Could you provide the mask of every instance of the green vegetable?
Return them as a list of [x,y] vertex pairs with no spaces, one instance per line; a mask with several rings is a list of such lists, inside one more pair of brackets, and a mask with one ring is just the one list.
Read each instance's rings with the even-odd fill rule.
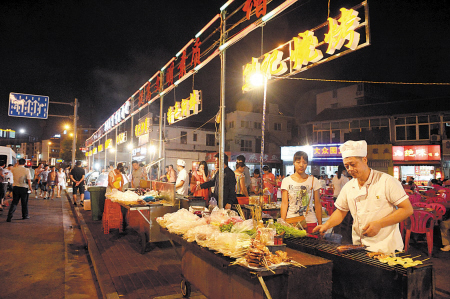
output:
[[234,224],[232,222],[228,224],[223,224],[219,226],[220,231],[223,232],[231,232],[231,230]]
[[296,228],[292,227],[285,226],[276,222],[277,223],[274,223],[277,233],[278,234],[282,234],[284,231],[286,239],[287,238],[294,238],[305,237],[307,234],[305,230],[300,230]]
[[253,238],[256,236],[256,229],[253,229],[251,230],[244,231],[242,232],[248,235]]

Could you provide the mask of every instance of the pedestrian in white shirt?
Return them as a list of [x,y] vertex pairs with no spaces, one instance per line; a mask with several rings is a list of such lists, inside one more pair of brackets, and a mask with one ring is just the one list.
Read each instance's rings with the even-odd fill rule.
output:
[[175,186],[177,194],[184,195],[184,196],[188,195],[189,187],[189,176],[185,169],[185,164],[186,164],[184,160],[178,159],[177,162],[177,167],[178,173]]
[[323,233],[342,222],[350,210],[354,220],[352,231],[353,244],[357,245],[361,244],[366,246],[369,251],[392,253],[403,250],[403,241],[400,232],[398,223],[412,215],[413,209],[408,197],[400,183],[390,175],[369,168],[367,162],[367,143],[363,141],[347,141],[340,148],[345,166],[348,172],[353,178],[342,189],[335,203],[336,209],[325,224],[317,226],[313,231]]

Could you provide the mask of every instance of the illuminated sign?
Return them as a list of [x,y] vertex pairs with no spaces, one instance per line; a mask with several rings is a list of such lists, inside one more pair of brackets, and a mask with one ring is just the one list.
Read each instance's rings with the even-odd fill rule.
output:
[[93,154],[97,154],[97,147],[94,147],[92,153]]
[[121,108],[114,113],[104,124],[105,131],[108,131],[127,117],[130,112],[130,101],[126,101],[121,107]]
[[411,146],[392,146],[393,157],[393,161],[440,161],[441,159],[440,149],[440,145],[429,145]]
[[105,149],[108,149],[112,148],[112,139],[107,139],[105,142]]
[[393,175],[395,179],[396,177],[397,181],[400,177],[399,166],[394,166],[393,169]]
[[89,156],[89,152],[85,152],[85,156],[88,157]]
[[119,145],[117,144],[121,144],[127,141],[127,136],[126,132],[127,131],[123,132],[118,135],[117,136],[116,144]]
[[339,148],[341,144],[329,144],[327,145],[313,145],[313,159],[342,159],[342,156]]
[[88,153],[88,156],[92,156],[92,151],[91,149]]
[[145,134],[148,134],[150,125],[151,125],[151,121],[148,117],[142,122],[141,122],[135,126],[135,136],[138,137]]
[[296,152],[301,151],[305,152],[308,156],[308,157],[312,157],[313,155],[313,150],[312,146],[282,146],[281,149],[281,159],[285,162],[291,162],[293,161],[293,157]]
[[[247,64],[243,68],[244,83],[241,89],[245,92],[250,90],[254,87],[251,83],[251,77],[258,72],[262,73],[268,80],[273,76],[290,76],[294,75],[320,63],[333,59],[366,46],[370,44],[370,39],[369,32],[366,31],[365,41],[360,44],[361,37],[357,30],[367,26],[368,22],[368,12],[367,1],[351,9],[341,8],[341,13],[336,19],[328,18],[326,22],[312,30],[307,30],[299,34],[291,40],[259,58],[252,58],[252,62]],[[358,9],[364,6],[364,22],[360,22],[361,20]],[[318,47],[322,47],[326,54],[331,55],[324,59],[324,54]],[[329,28],[324,34],[320,31],[325,27]],[[289,57],[283,58],[284,54],[283,50],[287,53],[289,53]],[[341,52],[334,55],[336,50],[341,50],[342,46],[344,48]],[[318,41],[318,36],[323,37],[322,43]]]
[[180,102],[176,102],[174,106],[169,107],[167,114],[167,119],[169,125],[193,115],[197,114],[202,111],[202,92],[198,90],[193,90],[189,98],[184,99]]
[[103,151],[103,144],[99,144],[101,145],[98,145],[98,151],[99,153]]

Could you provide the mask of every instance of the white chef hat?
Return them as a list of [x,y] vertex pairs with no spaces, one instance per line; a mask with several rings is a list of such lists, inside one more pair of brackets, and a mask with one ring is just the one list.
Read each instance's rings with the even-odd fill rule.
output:
[[185,163],[186,164],[184,160],[180,159],[177,160],[177,165],[185,167]]
[[353,157],[366,157],[367,155],[367,144],[365,140],[355,141],[349,140],[340,146],[340,150],[342,155],[342,158]]

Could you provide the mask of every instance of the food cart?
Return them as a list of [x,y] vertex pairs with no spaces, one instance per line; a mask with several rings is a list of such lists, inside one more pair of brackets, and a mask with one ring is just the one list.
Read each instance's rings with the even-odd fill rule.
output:
[[303,264],[307,268],[301,268],[290,265],[285,265],[274,268],[270,271],[265,269],[254,269],[231,264],[235,260],[198,245],[194,242],[188,242],[178,235],[171,233],[166,228],[161,228],[161,232],[174,241],[182,245],[181,255],[177,253],[182,259],[182,273],[181,290],[184,297],[189,297],[192,283],[202,294],[209,298],[331,298],[331,284],[332,262],[325,259],[289,249],[288,254],[292,259]]
[[141,253],[144,254],[148,243],[166,241],[170,240],[168,237],[161,233],[159,224],[157,223],[155,219],[164,215],[167,213],[172,213],[177,211],[180,207],[180,201],[175,196],[175,185],[171,183],[156,181],[147,181],[143,183],[141,181],[141,187],[158,191],[164,200],[162,201],[152,203],[148,203],[144,205],[132,205],[120,204],[127,209],[127,218],[128,223],[134,222],[138,224],[134,227],[138,232],[140,236]]

